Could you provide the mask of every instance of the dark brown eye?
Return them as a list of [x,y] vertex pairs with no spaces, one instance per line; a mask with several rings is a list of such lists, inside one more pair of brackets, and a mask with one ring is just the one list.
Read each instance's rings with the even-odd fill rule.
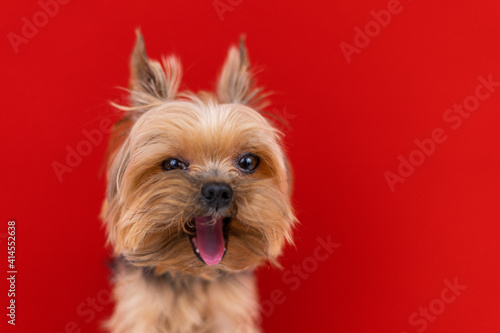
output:
[[187,170],[187,169],[189,165],[188,163],[185,163],[177,159],[173,158],[168,158],[162,162],[162,168],[164,171],[168,171],[176,169]]
[[251,153],[246,153],[248,154],[243,155],[238,162],[238,168],[247,173],[251,173],[255,172],[255,171],[259,165],[260,159],[255,155]]

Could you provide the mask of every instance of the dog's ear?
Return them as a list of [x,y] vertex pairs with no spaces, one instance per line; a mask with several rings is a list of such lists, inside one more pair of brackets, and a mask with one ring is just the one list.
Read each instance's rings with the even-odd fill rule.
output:
[[152,104],[174,98],[177,93],[180,83],[182,75],[182,68],[179,61],[175,56],[170,56],[162,59],[163,66],[157,61],[148,59],[145,48],[144,40],[140,30],[136,30],[136,42],[131,56],[130,63],[131,78],[130,79],[131,99],[133,106],[142,106]]
[[226,60],[218,80],[217,89],[218,99],[224,103],[233,103],[242,104],[254,107],[261,108],[265,107],[266,103],[264,99],[266,97],[262,92],[263,88],[255,86],[255,80],[253,74],[250,70],[248,55],[245,45],[244,36],[240,36],[240,40],[239,47],[234,46],[230,47]]

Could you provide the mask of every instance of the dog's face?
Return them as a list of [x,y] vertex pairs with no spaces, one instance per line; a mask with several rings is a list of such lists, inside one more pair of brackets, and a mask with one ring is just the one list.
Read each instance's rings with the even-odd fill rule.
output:
[[240,270],[253,267],[269,259],[272,263],[280,253],[285,241],[291,241],[291,228],[295,220],[290,203],[290,177],[285,156],[281,147],[279,133],[268,120],[252,107],[259,98],[259,90],[253,87],[244,47],[231,48],[217,87],[217,96],[204,93],[177,93],[181,72],[179,63],[172,57],[165,60],[163,70],[160,64],[147,58],[140,34],[132,56],[131,98],[133,105],[125,118],[115,126],[118,145],[112,154],[108,170],[108,197],[103,208],[103,216],[107,226],[108,238],[117,255],[122,255],[134,265],[154,267],[158,274],[169,270],[209,276],[217,270]]

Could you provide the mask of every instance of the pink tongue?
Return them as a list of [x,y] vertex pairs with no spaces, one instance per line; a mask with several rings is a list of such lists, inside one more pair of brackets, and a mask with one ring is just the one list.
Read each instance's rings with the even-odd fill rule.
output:
[[220,218],[215,221],[213,221],[211,217],[195,217],[196,229],[196,245],[202,258],[207,265],[214,265],[220,262],[224,254],[225,247],[223,233],[223,228],[222,219]]

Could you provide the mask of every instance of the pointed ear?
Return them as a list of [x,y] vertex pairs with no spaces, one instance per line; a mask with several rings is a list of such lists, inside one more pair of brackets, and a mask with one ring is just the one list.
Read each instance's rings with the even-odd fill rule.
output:
[[144,40],[140,30],[136,30],[136,42],[131,57],[130,64],[131,76],[130,80],[131,98],[133,106],[140,106],[147,105],[174,98],[177,93],[180,83],[182,75],[182,68],[179,61],[175,56],[170,56],[162,59],[163,66],[158,62],[153,60],[149,60],[146,53]]
[[221,73],[218,80],[217,89],[218,98],[225,103],[235,103],[262,108],[267,104],[264,99],[266,95],[262,93],[263,88],[255,86],[255,82],[253,74],[250,70],[248,55],[245,45],[244,36],[240,36],[239,48],[233,45],[230,49]]

